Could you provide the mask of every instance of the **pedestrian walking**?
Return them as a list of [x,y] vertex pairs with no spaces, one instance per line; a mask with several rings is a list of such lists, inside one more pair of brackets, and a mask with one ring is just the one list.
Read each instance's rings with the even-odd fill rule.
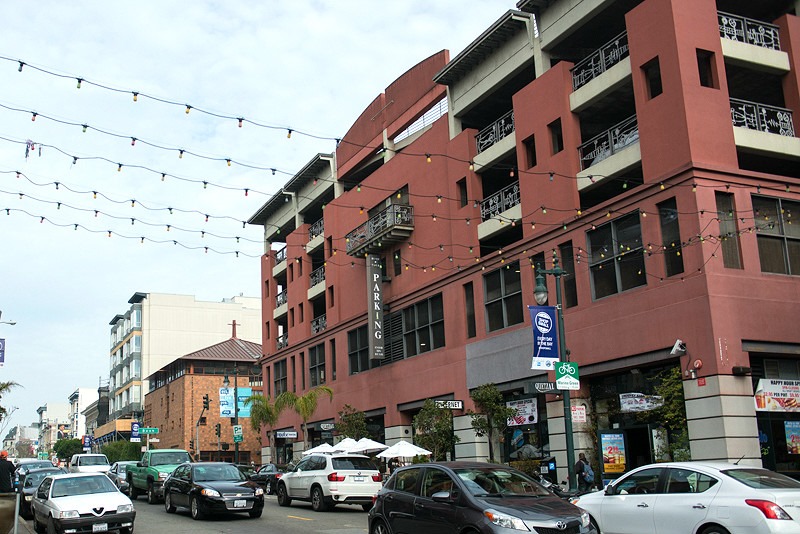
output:
[[15,470],[14,464],[8,460],[8,453],[5,449],[0,452],[0,493],[9,493],[14,491],[12,481]]
[[588,492],[594,483],[594,473],[584,453],[579,453],[579,457],[575,465],[575,470],[577,481],[578,491],[582,493]]

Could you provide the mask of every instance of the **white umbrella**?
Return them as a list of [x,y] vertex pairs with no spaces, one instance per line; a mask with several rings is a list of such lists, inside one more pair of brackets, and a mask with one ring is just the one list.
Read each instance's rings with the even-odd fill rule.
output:
[[369,453],[383,450],[388,448],[388,446],[384,444],[380,443],[369,438],[364,437],[359,439],[355,446],[348,449],[348,452],[354,452]]
[[306,455],[314,453],[323,453],[330,452],[334,451],[334,447],[326,442],[323,443],[315,447],[309,449],[302,452],[303,455]]
[[430,455],[431,452],[406,441],[401,440],[377,455],[378,457],[387,458],[399,457],[408,458],[412,458],[418,455]]
[[352,448],[357,445],[357,441],[352,438],[347,437],[332,447],[334,451],[350,452]]

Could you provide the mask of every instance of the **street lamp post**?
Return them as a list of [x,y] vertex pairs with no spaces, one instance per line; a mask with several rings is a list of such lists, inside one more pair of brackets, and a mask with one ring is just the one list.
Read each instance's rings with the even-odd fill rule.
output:
[[[534,297],[538,305],[546,305],[548,297],[548,292],[544,275],[553,275],[556,282],[557,317],[559,341],[559,361],[564,362],[568,361],[565,339],[562,304],[561,277],[567,274],[559,265],[558,258],[554,250],[553,259],[553,266],[552,270],[536,269],[536,286],[534,290]],[[566,449],[569,489],[573,491],[576,487],[574,461],[574,449],[571,406],[569,389],[562,391],[565,426]]]
[[[234,420],[233,422],[234,426],[239,425],[238,411],[238,362],[234,362]],[[234,463],[239,464],[239,443],[234,437]],[[224,377],[223,386],[227,388],[230,384],[230,383],[227,373]]]

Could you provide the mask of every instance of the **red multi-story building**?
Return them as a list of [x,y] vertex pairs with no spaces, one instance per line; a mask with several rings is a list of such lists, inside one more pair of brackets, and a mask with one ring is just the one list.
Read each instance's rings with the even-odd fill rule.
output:
[[[521,0],[453,59],[445,50],[423,60],[392,83],[359,116],[333,153],[317,155],[248,221],[264,226],[267,251],[263,257],[264,393],[273,398],[286,389],[300,394],[322,382],[334,389],[333,401],[322,400],[308,430],[311,443],[328,440],[338,412],[346,403],[366,413],[374,437],[390,442],[414,436],[413,417],[427,398],[464,401],[454,412],[455,458],[487,458],[487,440],[474,436],[468,414],[471,389],[493,382],[528,418],[502,435],[502,461],[516,456],[526,444],[533,454],[554,455],[561,470],[567,464],[564,409],[560,396],[539,392],[535,382],[553,381],[552,373],[532,368],[533,338],[527,305],[532,305],[538,267],[552,269],[554,253],[567,274],[559,278],[569,359],[579,364],[581,390],[572,392],[574,447],[595,457],[605,476],[671,455],[689,454],[695,459],[737,459],[787,472],[800,471],[800,455],[790,446],[800,417],[793,399],[800,380],[800,277],[800,147],[792,115],[800,110],[800,24],[793,1],[681,0]],[[680,452],[681,429],[667,429],[652,409],[663,403],[663,382],[669,373],[682,379],[689,449]],[[277,446],[282,461],[302,447],[297,416],[283,414]],[[553,305],[556,278],[546,275]],[[614,456],[599,454],[606,445],[619,447]]]

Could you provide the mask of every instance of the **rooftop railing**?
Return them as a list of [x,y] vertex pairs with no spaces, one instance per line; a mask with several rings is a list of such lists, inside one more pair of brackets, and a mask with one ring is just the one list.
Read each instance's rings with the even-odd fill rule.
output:
[[515,128],[514,123],[514,115],[512,109],[490,125],[479,132],[476,136],[477,152],[480,153],[489,148],[507,136],[514,132]]
[[627,32],[623,32],[597,50],[589,56],[580,61],[571,69],[573,81],[573,90],[576,90],[600,75],[607,70],[629,56],[629,49]]

